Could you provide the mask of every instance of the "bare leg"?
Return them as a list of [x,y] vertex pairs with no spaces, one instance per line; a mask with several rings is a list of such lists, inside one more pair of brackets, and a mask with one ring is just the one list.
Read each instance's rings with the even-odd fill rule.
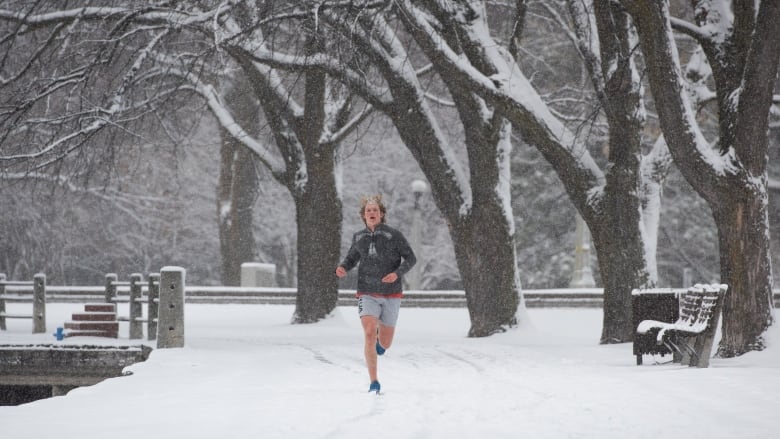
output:
[[377,355],[375,346],[377,339],[377,334],[378,318],[374,316],[362,316],[361,321],[364,332],[364,353],[370,381],[377,381]]
[[380,323],[379,324],[378,339],[381,346],[385,349],[389,349],[392,343],[394,335],[395,327],[391,326],[386,326]]

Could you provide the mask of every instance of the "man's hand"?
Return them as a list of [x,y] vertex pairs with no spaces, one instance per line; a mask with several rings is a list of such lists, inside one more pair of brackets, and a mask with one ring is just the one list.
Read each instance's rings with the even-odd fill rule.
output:
[[335,273],[337,277],[342,278],[347,274],[346,270],[341,266],[338,266],[336,269]]
[[398,276],[395,272],[391,272],[382,278],[382,282],[385,283],[391,283],[395,282],[398,278]]

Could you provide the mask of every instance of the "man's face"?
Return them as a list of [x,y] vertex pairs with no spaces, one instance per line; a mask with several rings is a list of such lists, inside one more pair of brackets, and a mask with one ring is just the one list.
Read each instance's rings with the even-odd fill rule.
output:
[[375,203],[370,203],[365,206],[364,213],[364,220],[367,226],[372,229],[381,222],[382,216],[379,206]]

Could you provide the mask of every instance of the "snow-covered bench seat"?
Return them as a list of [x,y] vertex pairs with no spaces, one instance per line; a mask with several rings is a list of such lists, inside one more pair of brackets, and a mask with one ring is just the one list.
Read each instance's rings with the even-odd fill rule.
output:
[[652,320],[643,320],[637,327],[637,334],[655,333],[657,344],[666,346],[680,357],[682,364],[699,367],[708,367],[715,334],[719,323],[723,300],[728,287],[724,284],[698,284],[688,289],[681,299],[679,315],[677,321],[671,323]]

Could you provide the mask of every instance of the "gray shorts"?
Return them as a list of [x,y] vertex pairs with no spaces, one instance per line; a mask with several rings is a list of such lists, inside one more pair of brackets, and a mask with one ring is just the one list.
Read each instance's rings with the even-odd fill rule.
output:
[[399,314],[401,298],[389,298],[377,297],[369,295],[362,295],[358,297],[358,312],[360,317],[367,316],[376,316],[384,326],[395,327]]

